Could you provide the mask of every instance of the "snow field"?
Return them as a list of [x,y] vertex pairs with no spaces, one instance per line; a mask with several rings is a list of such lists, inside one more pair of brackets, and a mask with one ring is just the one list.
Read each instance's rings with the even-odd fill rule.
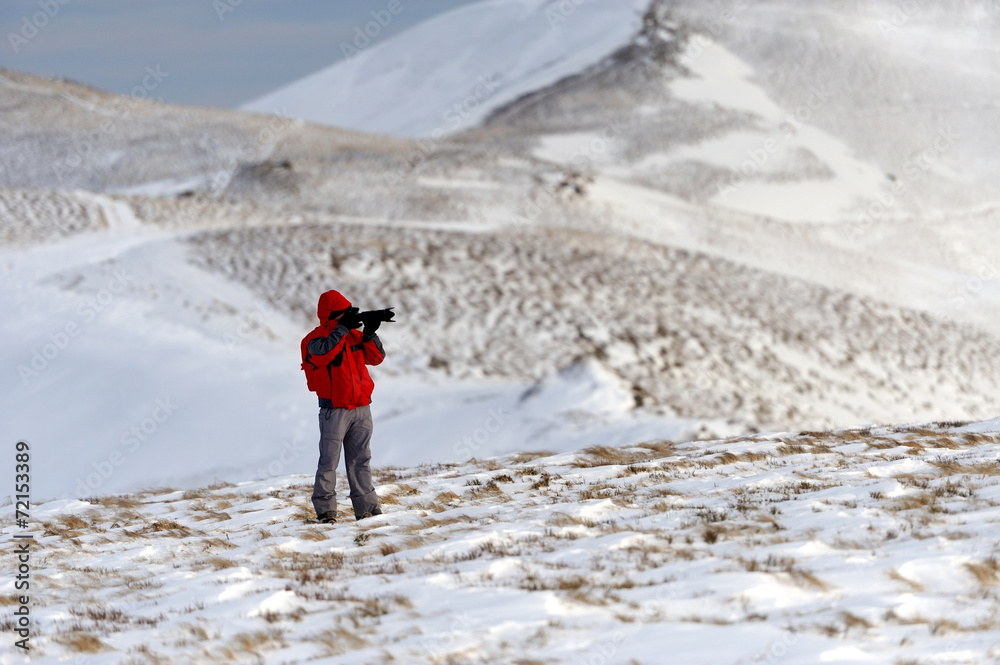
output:
[[[503,662],[588,663],[601,656],[613,662],[659,663],[666,643],[677,663],[983,663],[999,657],[1000,540],[986,535],[1000,513],[1000,422],[967,427],[951,424],[766,435],[699,443],[649,442],[627,447],[597,446],[571,454],[528,453],[463,463],[377,469],[376,477],[386,514],[354,523],[343,483],[338,524],[308,525],[310,477],[288,476],[261,481],[46,502],[33,508],[34,583],[38,585],[33,662],[53,662],[84,655],[90,663],[327,662]],[[12,525],[13,509],[5,507],[0,523]],[[0,663],[17,662],[9,652]]]

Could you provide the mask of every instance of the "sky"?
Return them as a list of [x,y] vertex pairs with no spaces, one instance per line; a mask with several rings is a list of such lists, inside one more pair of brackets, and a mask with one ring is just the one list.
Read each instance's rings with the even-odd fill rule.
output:
[[373,36],[367,48],[437,14],[478,0],[0,0],[0,67],[43,76],[67,78],[111,92],[126,94],[146,84],[146,95],[171,103],[233,108],[342,59],[346,48],[366,44],[357,34],[366,30]]

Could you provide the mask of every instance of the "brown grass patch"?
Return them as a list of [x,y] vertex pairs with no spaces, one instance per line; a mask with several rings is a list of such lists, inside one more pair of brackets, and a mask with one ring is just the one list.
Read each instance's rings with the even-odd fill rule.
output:
[[988,436],[980,433],[965,433],[962,437],[962,443],[967,446],[975,446],[987,444],[997,443],[998,439],[997,435]]
[[142,505],[142,502],[138,500],[133,496],[129,495],[105,495],[107,496],[93,497],[82,500],[88,503],[96,504],[111,508],[132,509]]
[[329,539],[329,536],[327,532],[321,529],[315,528],[308,528],[301,535],[302,538],[306,540],[317,541],[317,542]]
[[165,520],[157,520],[140,528],[136,533],[147,534],[153,532],[162,533],[166,533],[175,537],[186,537],[192,534],[191,529],[176,522],[176,521],[164,519]]
[[215,556],[217,557],[211,557],[206,559],[201,562],[203,566],[211,568],[216,571],[234,567],[237,565],[234,561],[221,557]]
[[460,522],[465,521],[465,517],[452,516],[454,517],[434,518],[430,517],[426,518],[419,524],[411,525],[404,527],[405,532],[410,533],[453,524]]
[[367,647],[370,643],[356,632],[339,627],[332,627],[323,630],[316,635],[314,639],[326,648],[328,656],[338,656],[352,650],[358,650]]
[[258,631],[251,633],[240,633],[235,636],[232,641],[236,649],[242,652],[259,655],[261,649],[273,646],[278,646],[283,643],[281,632],[277,630],[270,630],[268,631]]
[[649,457],[645,454],[616,447],[598,445],[589,447],[581,451],[580,455],[573,460],[572,465],[578,468],[589,468],[601,466],[620,465],[626,466],[635,462],[643,461]]
[[272,558],[269,562],[269,567],[283,573],[287,576],[294,573],[302,583],[320,581],[337,576],[337,572],[344,566],[345,556],[339,552],[304,553],[274,549],[271,554]]
[[91,634],[79,632],[73,632],[66,634],[61,634],[53,639],[70,650],[83,653],[99,653],[110,650],[108,646],[101,642],[99,638]]
[[824,591],[829,590],[829,586],[812,573],[802,569],[790,567],[786,571],[796,585],[806,588],[815,588]]
[[933,492],[928,491],[924,491],[917,493],[895,498],[886,509],[893,511],[924,510],[930,512],[940,512],[940,508],[937,505],[938,495]]
[[583,526],[589,528],[596,528],[600,526],[600,522],[590,519],[582,518],[562,512],[556,512],[544,522],[548,525],[561,527],[570,526]]
[[938,468],[944,473],[951,475],[959,474],[970,475],[996,475],[1000,474],[1000,461],[977,461],[965,463],[958,460],[950,459],[946,460],[934,460],[929,463]]
[[547,473],[543,473],[540,478],[531,485],[531,490],[538,490],[549,487],[551,480],[552,476]]
[[[960,449],[961,445],[954,440],[951,436],[938,432],[923,430],[917,434],[925,437],[924,443],[925,447],[950,449],[953,450]],[[926,435],[921,432],[927,432]]]
[[56,518],[55,522],[43,522],[44,531],[43,536],[59,536],[65,538],[75,538],[83,534],[84,530],[91,529],[91,524],[76,515],[64,515]]
[[872,628],[872,624],[867,620],[848,611],[841,611],[841,618],[847,630],[854,628],[859,628],[862,630],[866,630]]
[[640,443],[636,446],[647,450],[651,453],[653,458],[671,457],[676,455],[677,443],[669,440],[660,440]]
[[556,454],[550,451],[549,451],[524,451],[509,456],[508,459],[517,464],[523,464],[528,463],[540,458],[550,457]]
[[887,572],[890,579],[903,583],[913,592],[919,593],[924,591],[924,587],[919,583],[904,576],[897,569],[892,569]]
[[872,427],[865,427],[867,428],[848,430],[842,430],[838,432],[832,433],[839,441],[855,441],[867,439],[872,436]]
[[490,480],[484,484],[477,486],[473,486],[471,490],[468,493],[471,498],[501,497],[507,497],[507,496],[494,480]]
[[994,556],[984,561],[965,564],[966,567],[978,581],[982,587],[991,587],[1000,584],[1000,565]]

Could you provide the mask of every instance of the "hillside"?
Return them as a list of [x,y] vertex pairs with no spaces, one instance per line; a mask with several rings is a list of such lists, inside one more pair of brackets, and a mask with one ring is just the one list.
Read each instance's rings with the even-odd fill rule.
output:
[[[537,453],[404,468],[379,468],[376,479],[386,514],[359,523],[349,519],[343,484],[341,523],[307,525],[310,477],[296,474],[259,481],[45,502],[33,507],[26,533],[34,536],[32,662],[143,663],[576,663],[583,662],[662,663],[665,643],[678,663],[987,663],[1000,657],[998,603],[1000,545],[995,527],[1000,501],[1000,423],[953,424],[763,435],[699,443],[652,441],[622,447],[598,446],[566,454]],[[14,527],[9,505],[0,510],[6,541]],[[20,663],[21,656],[5,650],[0,663]],[[12,598],[12,578],[0,582],[4,598]]]
[[[297,340],[313,325],[316,294],[338,287],[365,309],[396,305],[399,322],[381,331],[391,360],[376,372],[377,442],[383,464],[462,461],[492,408],[511,416],[474,454],[499,456],[528,446],[563,452],[602,442],[710,438],[753,432],[929,420],[981,420],[995,415],[999,374],[996,210],[989,177],[995,155],[977,129],[989,114],[993,25],[962,11],[941,22],[937,4],[927,3],[887,38],[875,37],[885,6],[853,2],[834,14],[817,3],[759,2],[720,24],[712,23],[724,8],[712,3],[584,4],[565,23],[549,26],[546,3],[527,1],[470,5],[457,15],[479,26],[468,34],[449,29],[451,14],[372,46],[344,65],[388,72],[407,41],[436,34],[435,48],[409,63],[429,70],[424,82],[458,81],[472,69],[520,71],[518,95],[493,99],[462,131],[438,137],[393,137],[242,111],[187,108],[111,95],[71,82],[0,71],[0,239],[2,361],[0,421],[11,436],[39,440],[44,497],[71,497],[160,399],[171,397],[183,408],[117,471],[92,483],[91,490],[127,491],[150,478],[183,486],[258,477],[287,445],[303,451],[313,446],[315,407],[297,368]],[[521,52],[509,46],[465,62],[471,38],[509,27],[523,9],[529,18]],[[943,103],[899,120],[890,112],[951,71]],[[904,167],[926,150],[943,122],[959,137],[910,179]],[[422,102],[396,106],[391,116],[417,124],[436,99],[417,85]],[[811,109],[800,59],[832,92],[820,108]],[[865,115],[854,113],[853,85],[865,71],[868,94],[884,83],[885,99],[869,94]],[[923,81],[908,63],[919,53],[937,54],[934,78]],[[392,93],[394,78],[371,75],[363,80],[375,100]],[[580,52],[578,40],[606,23],[608,40]],[[858,216],[893,191],[897,202],[872,218]],[[283,472],[308,472],[311,454],[299,454]],[[916,38],[931,24],[943,37],[930,45]],[[55,344],[73,323],[82,331],[64,348]],[[59,404],[68,418],[50,418],[51,404]],[[768,160],[741,171],[763,149]],[[787,125],[806,104],[810,116]]]
[[244,110],[273,114],[278,109],[290,116],[328,125],[392,135],[432,137],[436,141],[442,136],[479,125],[492,110],[585,69],[604,58],[629,41],[640,26],[640,18],[649,0],[579,2],[560,6],[547,0],[487,0],[453,9],[388,40],[369,39],[364,48],[351,53],[348,58],[242,106]]

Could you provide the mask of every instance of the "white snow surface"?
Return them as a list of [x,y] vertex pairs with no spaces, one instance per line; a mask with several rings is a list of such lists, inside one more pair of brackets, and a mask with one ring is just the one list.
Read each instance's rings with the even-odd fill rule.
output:
[[445,13],[384,41],[373,39],[371,45],[343,60],[244,105],[243,110],[283,114],[312,122],[392,135],[438,137],[478,125],[493,109],[583,70],[625,45],[637,33],[647,0],[588,0],[584,2],[554,2],[550,0],[488,0]]
[[[4,548],[13,547],[11,532],[32,536],[32,663],[78,662],[99,665],[125,662],[190,663],[575,663],[878,663],[986,664],[1000,657],[1000,617],[997,612],[1000,441],[996,421],[963,428],[934,425],[795,434],[768,434],[721,441],[592,448],[575,453],[507,456],[468,462],[380,470],[375,474],[385,514],[355,523],[343,481],[337,524],[308,524],[311,476],[301,473],[203,488],[35,503],[26,527],[16,527],[13,506],[0,508]],[[5,649],[0,664],[22,663],[24,656]],[[14,578],[0,579],[3,595],[14,596]]]
[[[31,248],[0,253],[0,328],[4,341],[0,354],[5,371],[0,376],[0,429],[7,441],[24,440],[33,446],[33,491],[35,499],[80,498],[102,493],[174,485],[187,487],[216,480],[231,482],[315,469],[318,437],[317,406],[298,366],[299,341],[307,332],[242,286],[189,263],[178,241],[187,233],[139,226],[128,206],[99,195],[85,195],[103,210],[109,229]],[[590,444],[693,436],[702,424],[634,411],[632,396],[620,379],[590,360],[531,384],[497,380],[461,381],[436,372],[397,366],[398,338],[389,324],[380,331],[389,360],[371,370],[376,383],[372,407],[375,429],[372,447],[376,466],[458,461],[524,450],[568,451]],[[728,431],[720,421],[712,430]]]

